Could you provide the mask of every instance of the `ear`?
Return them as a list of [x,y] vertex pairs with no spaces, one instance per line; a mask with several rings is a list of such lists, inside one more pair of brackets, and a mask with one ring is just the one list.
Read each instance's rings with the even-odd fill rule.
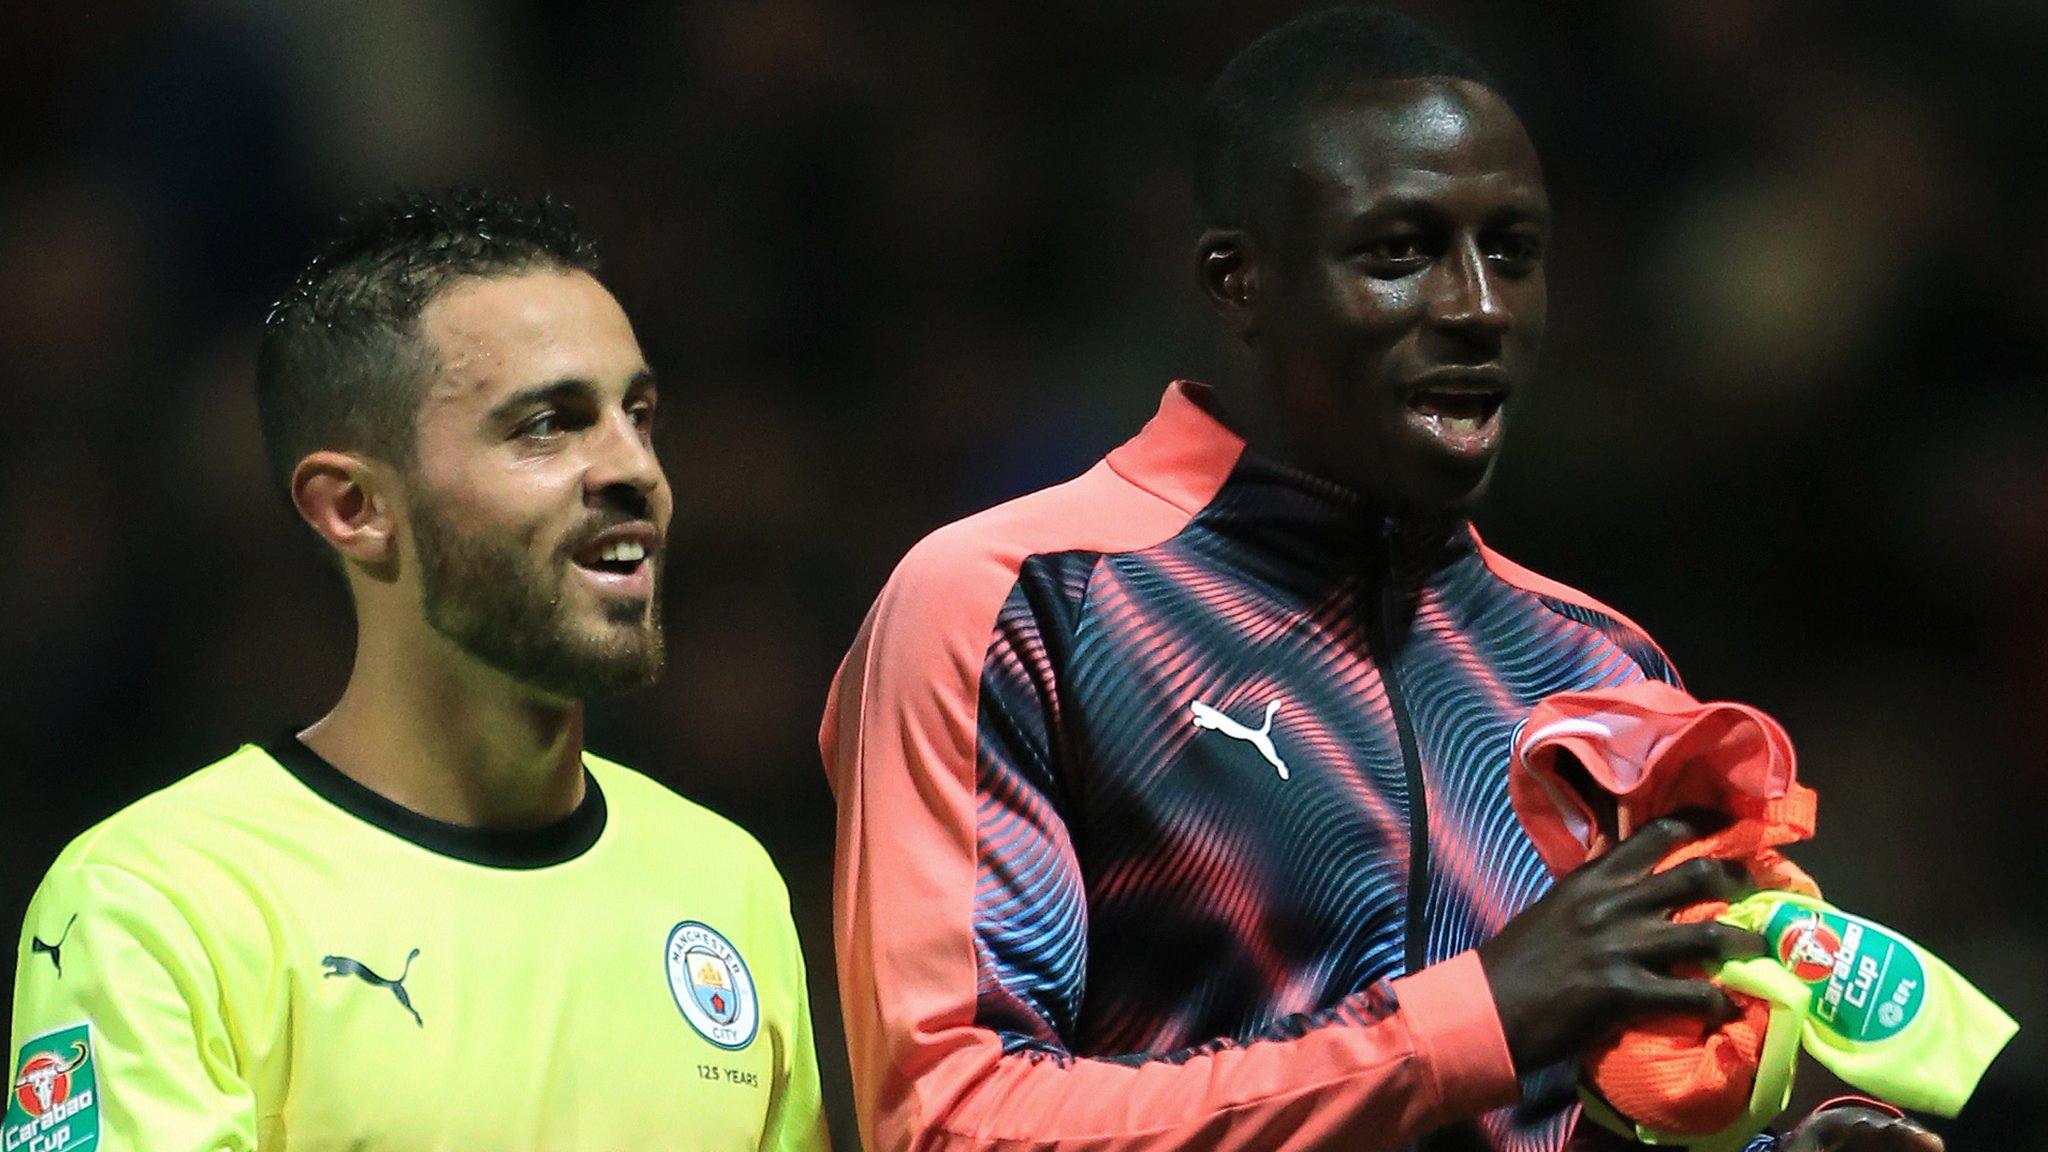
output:
[[1234,334],[1248,346],[1256,346],[1259,329],[1260,295],[1257,253],[1249,235],[1239,228],[1210,228],[1203,233],[1198,244],[1198,277],[1212,305]]
[[392,513],[393,496],[383,472],[361,455],[323,449],[306,455],[293,471],[290,486],[292,502],[304,521],[344,558],[376,571],[387,568],[396,560],[397,523]]

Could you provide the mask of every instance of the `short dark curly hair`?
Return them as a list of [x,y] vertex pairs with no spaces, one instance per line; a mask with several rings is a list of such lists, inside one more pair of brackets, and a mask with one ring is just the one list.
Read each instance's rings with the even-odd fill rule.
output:
[[419,314],[434,297],[459,278],[515,275],[538,268],[598,272],[597,248],[578,230],[572,209],[550,196],[464,186],[433,191],[401,191],[360,205],[318,249],[265,320],[256,371],[258,407],[270,470],[288,498],[292,472],[308,453],[327,448],[360,451],[403,465],[413,463],[418,403],[435,368],[432,350],[418,337]]
[[1225,67],[1201,102],[1195,130],[1195,198],[1204,226],[1242,227],[1254,213],[1260,180],[1282,156],[1287,136],[1308,112],[1351,87],[1377,81],[1438,77],[1464,78],[1497,90],[1489,73],[1447,39],[1403,14],[1379,8],[1350,6],[1309,13],[1270,30],[1237,53]]

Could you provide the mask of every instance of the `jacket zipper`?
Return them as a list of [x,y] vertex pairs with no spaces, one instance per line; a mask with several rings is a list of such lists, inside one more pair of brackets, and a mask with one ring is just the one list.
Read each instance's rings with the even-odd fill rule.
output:
[[1426,905],[1429,867],[1428,803],[1416,741],[1400,685],[1393,642],[1394,615],[1400,605],[1401,592],[1395,572],[1394,527],[1390,519],[1383,527],[1383,547],[1377,606],[1368,623],[1368,643],[1376,654],[1402,754],[1409,802],[1409,864],[1404,950],[1407,973],[1413,974],[1425,966],[1427,932]]

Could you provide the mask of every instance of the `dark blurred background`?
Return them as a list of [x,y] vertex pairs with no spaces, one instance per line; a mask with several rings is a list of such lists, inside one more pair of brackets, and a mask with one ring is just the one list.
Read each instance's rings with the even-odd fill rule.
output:
[[[1239,371],[1193,289],[1187,132],[1197,95],[1236,47],[1302,7],[1284,3],[863,4],[817,0],[610,4],[539,0],[47,4],[0,5],[0,400],[8,417],[0,466],[0,919],[16,924],[38,877],[68,837],[125,803],[252,738],[316,718],[344,683],[353,633],[343,589],[295,531],[262,471],[250,380],[259,324],[313,234],[352,199],[403,185],[478,179],[552,189],[579,207],[664,384],[663,457],[678,494],[671,604],[673,671],[657,690],[595,710],[591,742],[754,829],[783,865],[807,936],[821,1046],[840,1147],[854,1147],[829,956],[830,804],[814,743],[832,668],[897,556],[941,522],[1078,471],[1142,422],[1169,378]],[[1406,3],[1494,68],[1539,141],[1560,220],[1551,273],[1552,331],[1540,393],[1522,415],[1481,528],[1508,555],[1615,604],[1657,634],[1699,694],[1758,703],[1788,723],[1822,801],[1822,835],[1800,855],[1838,902],[1907,930],[1975,979],[2027,1025],[1951,1133],[1952,1148],[2048,1148],[2042,750],[2048,737],[2048,231],[2042,211],[2048,114],[2048,6],[2038,3],[1499,2]]]

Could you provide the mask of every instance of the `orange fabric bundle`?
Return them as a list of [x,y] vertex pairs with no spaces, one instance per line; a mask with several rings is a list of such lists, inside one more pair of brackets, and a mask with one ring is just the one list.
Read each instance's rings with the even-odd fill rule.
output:
[[[1815,883],[1776,849],[1813,835],[1816,795],[1795,780],[1796,762],[1789,739],[1777,721],[1752,707],[1727,702],[1703,703],[1669,684],[1646,682],[1612,689],[1555,695],[1539,702],[1516,736],[1508,790],[1517,815],[1553,874],[1561,876],[1603,853],[1651,819],[1683,809],[1706,809],[1731,817],[1730,825],[1674,851],[1657,866],[1659,871],[1700,855],[1737,860],[1746,865],[1760,886],[1819,896]],[[1735,1122],[1747,1109],[1769,1016],[1767,1002],[1730,990],[1743,1015],[1726,1025],[1677,1016],[1639,1022],[1587,1058],[1583,1076],[1619,1114],[1655,1130],[1682,1135],[1712,1134]],[[1684,923],[1713,919],[1727,907],[1720,901],[1682,908],[1673,918]]]

